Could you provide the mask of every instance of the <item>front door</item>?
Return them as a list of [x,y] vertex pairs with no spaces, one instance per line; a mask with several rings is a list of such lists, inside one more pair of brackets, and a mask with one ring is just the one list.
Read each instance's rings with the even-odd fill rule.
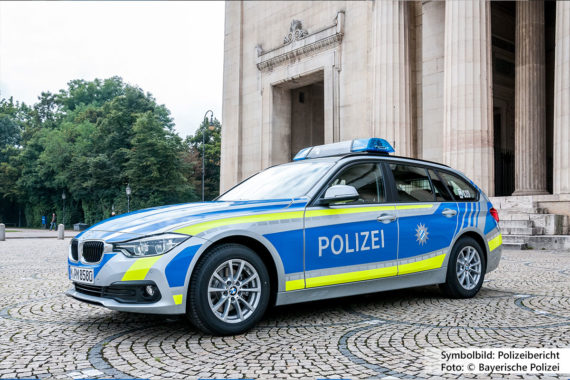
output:
[[340,171],[328,185],[351,185],[359,192],[359,199],[355,202],[325,206],[308,207],[305,214],[305,276],[307,288],[339,284],[373,279],[397,275],[397,258],[398,232],[395,205],[386,203],[386,191],[384,177],[381,165],[375,161],[350,165]]

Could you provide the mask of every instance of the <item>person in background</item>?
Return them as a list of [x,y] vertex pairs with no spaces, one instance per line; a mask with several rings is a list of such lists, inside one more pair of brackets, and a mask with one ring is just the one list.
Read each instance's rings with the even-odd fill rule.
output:
[[111,216],[112,217],[116,216],[116,212],[114,211],[112,211]]
[[53,227],[54,232],[56,229],[57,231],[56,220],[56,214],[54,213],[52,213],[52,217],[50,226],[49,230],[51,231]]

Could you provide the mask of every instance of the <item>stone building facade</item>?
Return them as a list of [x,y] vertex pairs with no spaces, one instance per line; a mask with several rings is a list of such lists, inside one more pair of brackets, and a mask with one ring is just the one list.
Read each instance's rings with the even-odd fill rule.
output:
[[270,2],[226,1],[221,184],[222,191],[263,168],[289,161],[302,147],[371,136],[382,137],[393,143],[397,154],[445,163],[464,172],[491,196],[520,196],[554,194],[556,199],[570,200],[570,129],[570,2],[522,1],[518,2],[462,1],[408,1],[377,0],[373,1]]

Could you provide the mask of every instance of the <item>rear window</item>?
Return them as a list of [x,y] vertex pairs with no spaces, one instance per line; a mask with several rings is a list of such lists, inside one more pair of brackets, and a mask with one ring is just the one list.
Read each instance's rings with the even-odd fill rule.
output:
[[445,184],[441,181],[439,177],[435,171],[430,169],[428,171],[435,191],[436,197],[436,201],[440,202],[447,201],[453,201],[453,197],[451,195],[448,191]]
[[476,201],[478,198],[478,193],[476,189],[470,184],[458,176],[445,172],[439,172],[450,193],[452,193],[456,201]]
[[391,164],[390,166],[395,182],[397,193],[397,200],[400,202],[433,202],[435,198],[427,171],[425,168],[407,165],[403,165]]

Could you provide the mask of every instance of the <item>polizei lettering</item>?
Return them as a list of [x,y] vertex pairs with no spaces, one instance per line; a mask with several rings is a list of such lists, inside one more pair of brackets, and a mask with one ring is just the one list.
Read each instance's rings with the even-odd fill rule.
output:
[[347,253],[367,251],[377,249],[384,248],[384,235],[383,230],[371,230],[373,231],[368,231],[349,233],[342,235],[333,235],[332,237],[324,236],[318,237],[319,253],[319,257],[320,257],[329,250],[335,255],[338,255],[342,253]]

